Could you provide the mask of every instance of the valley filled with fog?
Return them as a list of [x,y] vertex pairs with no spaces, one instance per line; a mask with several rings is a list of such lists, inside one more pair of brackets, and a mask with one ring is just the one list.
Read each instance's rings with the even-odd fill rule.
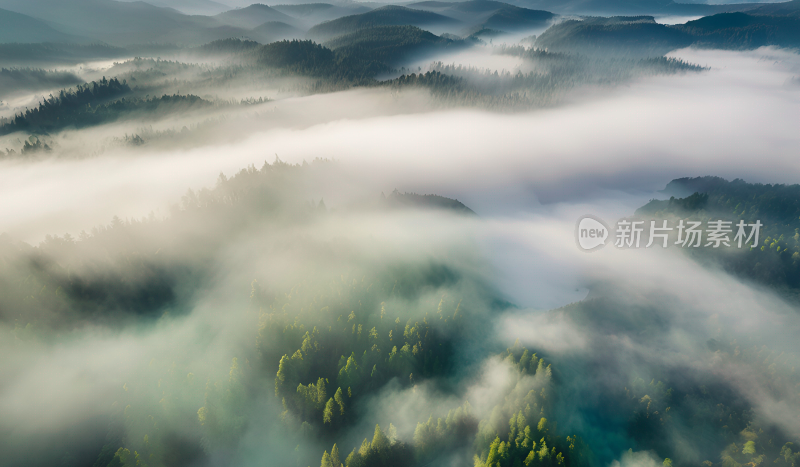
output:
[[[0,316],[0,466],[306,466],[645,467],[797,465],[800,461],[800,162],[800,3],[553,2],[548,0],[254,5],[229,1],[0,0]],[[587,254],[576,242],[576,222],[588,214],[613,225],[620,219],[763,222],[759,245],[743,248],[681,248],[671,235],[669,248],[606,247]]]

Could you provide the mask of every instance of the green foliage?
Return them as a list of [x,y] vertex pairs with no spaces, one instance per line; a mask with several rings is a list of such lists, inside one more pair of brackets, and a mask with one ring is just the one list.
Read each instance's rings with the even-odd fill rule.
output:
[[[294,292],[263,308],[258,341],[264,343],[263,352],[270,352],[275,342],[296,343],[297,347],[281,356],[275,380],[275,394],[285,402],[287,421],[336,428],[353,420],[347,408],[393,379],[406,386],[427,378],[446,375],[452,367],[452,349],[458,336],[454,331],[459,329],[464,310],[460,302],[444,297],[440,298],[441,312],[418,319],[407,319],[405,326],[400,323],[400,311],[386,301],[403,296],[403,279],[394,273],[375,275],[369,280],[344,276],[321,287],[312,283],[298,284],[297,290],[320,290],[312,295]],[[324,389],[327,381],[337,388],[333,397]],[[308,327],[300,324],[312,319],[316,324]]]
[[773,439],[763,439],[769,435],[756,425],[750,425],[735,437],[733,442],[722,451],[720,458],[722,467],[758,466],[768,462],[780,466],[795,466],[800,460],[800,453],[793,452],[794,443],[788,442],[781,446],[775,445]]
[[414,448],[417,459],[424,461],[434,459],[444,452],[463,446],[475,434],[478,422],[473,415],[469,402],[465,402],[463,406],[450,410],[445,418],[434,418],[432,414],[426,422],[418,422],[413,437]]
[[[232,451],[256,419],[252,409],[253,399],[266,397],[284,409],[269,422],[296,444],[335,436],[363,421],[357,408],[391,382],[412,390],[421,383],[452,378],[456,362],[454,349],[474,342],[471,328],[484,322],[486,304],[481,285],[457,271],[443,259],[375,265],[368,270],[344,265],[334,273],[308,273],[288,288],[270,289],[255,280],[246,286],[249,303],[238,316],[250,334],[242,343],[239,354],[227,357],[227,368],[216,368],[154,356],[140,378],[122,383],[116,393],[111,426],[125,435],[111,437],[97,457],[101,465],[143,462],[150,467],[188,465],[213,453]],[[291,166],[278,161],[259,170],[251,167],[229,178],[221,175],[214,190],[189,191],[168,219],[115,220],[79,237],[49,237],[35,248],[0,237],[0,292],[3,304],[1,320],[18,323],[14,340],[19,345],[69,331],[89,318],[112,325],[121,312],[130,314],[121,321],[169,327],[173,317],[164,310],[180,314],[178,290],[202,290],[209,263],[231,234],[280,219],[282,224],[302,223],[331,213],[298,199],[296,188],[314,171],[324,172],[330,164],[320,161],[304,166]],[[416,458],[413,446],[398,439],[396,430],[391,425],[387,433],[377,429],[370,441],[349,458],[352,465],[412,465]],[[461,435],[472,436],[476,425],[467,407],[449,416],[450,435],[441,441],[452,446],[464,444]],[[170,426],[176,419],[192,423],[199,436],[177,437]],[[312,249],[318,259],[342,250],[304,241],[302,247]],[[323,462],[338,465],[334,451]],[[192,226],[190,237],[181,233],[180,226]]]
[[547,416],[553,405],[552,382],[552,370],[550,366],[523,347],[518,342],[504,353],[504,362],[510,367],[514,369],[517,376],[516,382],[508,390],[508,395],[502,404],[494,407],[489,418],[481,420],[476,438],[477,451],[474,461],[475,466],[484,467],[500,467],[529,466],[588,465],[590,455],[580,439],[574,436],[563,438],[559,436],[556,424],[548,422]]
[[[424,422],[418,422],[413,437],[413,444],[407,445],[396,440],[396,436],[386,436],[378,426],[371,442],[366,438],[359,449],[355,447],[345,462],[345,466],[395,465],[430,465],[442,460],[450,453],[474,444],[475,450],[474,465],[509,467],[525,465],[548,466],[580,466],[591,465],[591,453],[578,436],[559,437],[556,424],[550,424],[545,416],[552,406],[551,386],[552,368],[517,343],[503,354],[502,364],[512,371],[512,382],[506,389],[504,401],[491,409],[489,418],[479,420],[474,416],[469,402],[448,411],[445,417],[436,418],[433,414]],[[327,452],[322,458],[322,465],[329,465]],[[390,424],[389,433],[395,431]]]
[[[781,401],[789,406],[800,403],[800,394],[796,389],[800,383],[800,377],[796,370],[800,364],[798,355],[775,350],[763,345],[754,337],[735,339],[729,337],[721,325],[696,358],[712,362],[709,371],[659,369],[648,366],[647,375],[636,372],[619,387],[607,409],[619,418],[622,429],[640,450],[649,450],[677,465],[705,460],[705,466],[719,465],[721,452],[728,452],[729,462],[745,465],[761,455],[770,462],[778,458],[784,445],[797,442],[797,435],[785,429],[781,424],[768,421],[757,415],[756,407],[759,402],[743,398],[726,378],[716,376],[725,371],[737,371],[770,390],[774,394],[780,394]],[[607,325],[611,333],[622,327],[636,330],[638,345],[660,347],[665,322],[674,312],[674,305],[668,300],[661,305],[655,300],[648,300],[652,305],[642,306],[639,299],[632,304],[624,297],[617,297],[605,290],[607,296],[583,301],[563,308],[564,316],[573,322],[580,322],[588,329],[599,329]],[[691,427],[692,437],[679,449],[670,439],[670,434]],[[747,449],[755,448],[755,454],[743,454],[747,441],[754,441]],[[602,363],[604,355],[595,360]]]
[[365,438],[360,448],[354,448],[352,452],[348,455],[344,463],[345,467],[402,467],[412,465],[413,459],[412,451],[409,446],[404,443],[396,441],[391,441],[383,432],[379,425],[376,425],[372,441]]

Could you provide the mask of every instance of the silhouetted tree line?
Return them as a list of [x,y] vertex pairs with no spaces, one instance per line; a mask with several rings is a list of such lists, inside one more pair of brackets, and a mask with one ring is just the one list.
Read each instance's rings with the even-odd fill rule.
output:
[[[552,53],[519,47],[499,47],[497,53],[519,56],[536,64],[536,71],[528,73],[492,72],[466,67],[434,63],[429,73],[405,74],[395,80],[377,81],[375,76],[393,71],[395,65],[411,55],[422,56],[435,50],[463,47],[467,42],[442,38],[410,25],[366,29],[338,38],[330,43],[333,50],[310,41],[288,40],[261,45],[254,42],[231,39],[213,42],[201,48],[202,52],[225,54],[232,63],[217,67],[139,58],[115,65],[112,69],[119,77],[79,86],[73,90],[64,90],[46,99],[37,107],[0,121],[0,134],[22,131],[44,133],[72,126],[80,127],[111,122],[135,112],[181,110],[210,104],[196,96],[172,94],[159,97],[141,97],[145,93],[168,89],[200,87],[212,88],[227,85],[234,80],[300,75],[313,79],[297,81],[294,85],[306,93],[330,92],[359,86],[404,88],[409,87],[428,88],[440,106],[478,106],[501,110],[551,106],[561,100],[570,90],[583,85],[615,85],[640,76],[698,71],[703,68],[665,57],[645,59],[606,58]],[[194,78],[178,81],[176,76],[194,72]],[[137,84],[133,90],[128,82]]]
[[79,86],[73,91],[64,89],[56,96],[51,96],[41,102],[39,106],[21,113],[10,119],[0,119],[0,135],[18,131],[39,132],[43,133],[60,130],[67,127],[77,128],[111,122],[135,112],[146,112],[152,117],[157,111],[183,111],[212,105],[212,103],[193,95],[177,95],[146,98],[119,98],[132,93],[131,89],[125,81],[121,82],[115,78],[108,80],[104,78],[102,81]]
[[102,81],[79,85],[73,90],[61,90],[57,96],[50,96],[42,101],[39,106],[21,113],[10,119],[0,119],[0,134],[6,134],[16,131],[26,129],[47,130],[65,126],[76,123],[75,116],[89,109],[94,105],[118,98],[130,93],[131,89],[125,82],[121,82],[115,78],[109,80],[104,77]]

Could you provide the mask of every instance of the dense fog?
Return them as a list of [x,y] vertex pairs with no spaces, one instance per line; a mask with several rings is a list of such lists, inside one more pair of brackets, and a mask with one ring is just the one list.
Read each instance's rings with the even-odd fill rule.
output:
[[[0,465],[46,466],[408,466],[739,466],[800,463],[800,398],[797,368],[800,276],[800,169],[794,156],[800,144],[800,58],[794,33],[795,4],[616,6],[602,2],[554,6],[544,2],[422,2],[391,6],[369,3],[254,5],[229,1],[68,2],[0,0],[0,24],[13,25],[0,38],[0,267]],[[576,222],[589,214],[612,226],[621,218],[763,221],[762,243],[753,248],[708,249],[656,248],[604,248],[587,254],[576,243]],[[768,32],[759,43],[748,27]]]

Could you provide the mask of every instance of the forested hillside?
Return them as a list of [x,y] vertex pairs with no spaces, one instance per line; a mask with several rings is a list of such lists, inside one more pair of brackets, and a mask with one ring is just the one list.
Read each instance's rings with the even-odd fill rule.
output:
[[[553,367],[565,369],[560,374],[563,394],[569,394],[570,402],[561,401],[561,411],[587,414],[587,424],[599,419],[607,432],[622,433],[636,445],[635,450],[652,452],[667,465],[698,465],[731,467],[766,464],[785,466],[796,465],[800,458],[798,433],[777,417],[759,416],[764,399],[782,399],[787,407],[798,402],[798,356],[789,341],[775,337],[773,326],[782,326],[784,313],[795,313],[794,308],[782,311],[779,304],[763,304],[776,312],[744,330],[739,323],[744,311],[736,309],[735,299],[728,303],[705,310],[701,304],[706,298],[659,284],[631,289],[629,283],[610,276],[597,278],[587,299],[550,312],[548,318],[586,337],[592,350],[580,359],[565,355],[555,359]],[[750,184],[740,180],[728,181],[718,177],[673,179],[664,192],[687,197],[654,200],[636,211],[634,219],[667,220],[673,228],[678,220],[707,222],[716,219],[763,223],[758,247],[741,249],[683,248],[674,244],[663,250],[671,255],[686,255],[716,276],[719,267],[748,283],[754,282],[797,303],[797,236],[799,185]],[[602,443],[591,442],[598,458],[608,455]],[[728,284],[724,292],[736,296],[739,284]],[[651,352],[651,348],[670,357],[663,359]],[[691,431],[692,437],[682,437],[681,432]],[[753,384],[742,383],[741,376]]]
[[795,298],[800,296],[800,219],[800,185],[752,184],[740,179],[730,181],[717,177],[699,177],[672,180],[667,186],[665,191],[670,194],[679,194],[665,201],[654,200],[638,210],[636,215],[676,218],[685,218],[703,221],[722,219],[737,223],[742,220],[749,224],[761,221],[759,245],[735,255],[711,256],[702,251],[697,253],[710,260],[721,261],[727,270],[746,278],[775,287]]
[[6,10],[0,9],[0,43],[18,43],[41,42],[88,42],[88,40],[77,36],[69,35],[55,29],[46,23],[29,16]]
[[[602,420],[609,431],[624,434],[639,451],[650,451],[676,465],[737,466],[766,463],[782,466],[794,466],[800,459],[798,434],[787,429],[784,424],[757,416],[760,401],[743,390],[733,374],[747,374],[767,391],[763,397],[781,397],[792,405],[798,398],[797,354],[787,352],[782,344],[765,342],[762,335],[735,332],[736,326],[717,325],[709,337],[702,324],[693,331],[707,338],[700,348],[675,346],[664,333],[682,327],[672,310],[678,304],[674,292],[653,292],[644,297],[636,297],[611,287],[596,290],[594,297],[551,312],[591,334],[596,345],[604,347],[609,354],[589,356],[581,363],[570,360],[569,376],[563,375],[564,380],[575,379],[594,386],[594,391],[578,385],[566,390],[573,396],[571,410],[590,413]],[[655,347],[671,353],[677,360],[643,365],[642,361],[647,359],[646,349]],[[695,363],[711,362],[709,371],[678,360],[688,355]],[[618,335],[624,335],[631,340],[621,347],[617,341]],[[694,436],[685,439],[678,434],[682,430],[690,430]],[[599,455],[605,446],[595,444]],[[592,404],[580,401],[595,398]]]
[[629,17],[593,18],[566,21],[550,28],[537,39],[536,46],[555,51],[577,50],[586,53],[600,53],[618,55],[657,56],[675,49],[691,46],[707,48],[736,49],[752,49],[771,45],[794,48],[800,46],[800,22],[795,10],[765,10],[761,15],[755,10],[751,12],[722,13],[672,26],[657,23],[651,16]]
[[[24,142],[33,137],[52,148],[54,134],[68,128],[79,128],[126,121],[155,109],[161,118],[202,106],[239,108],[234,103],[271,102],[275,94],[310,95],[360,88],[423,89],[430,94],[436,107],[473,107],[514,112],[557,105],[579,89],[594,86],[610,88],[651,76],[702,72],[705,68],[663,57],[668,52],[686,46],[747,49],[766,45],[793,46],[797,5],[795,0],[779,7],[747,7],[744,12],[723,13],[672,26],[656,22],[653,16],[587,17],[557,22],[554,13],[495,1],[479,0],[452,3],[418,2],[409,7],[389,6],[377,8],[321,4],[270,6],[257,4],[208,16],[185,16],[178,11],[130,3],[116,5],[104,0],[83,0],[68,12],[46,0],[36,0],[51,9],[39,14],[44,21],[66,20],[89,8],[93,13],[85,18],[115,18],[103,28],[119,25],[118,30],[157,31],[145,41],[114,47],[105,44],[79,45],[60,43],[0,44],[0,61],[10,64],[3,72],[4,81],[14,80],[0,94],[0,133],[17,135],[13,144],[5,143],[6,154],[20,154]],[[469,51],[492,56],[516,57],[521,60],[509,69],[487,69],[448,61],[449,57]],[[44,62],[63,65],[122,57],[104,73],[80,78],[74,71],[38,70]],[[87,99],[80,89],[106,79],[126,85],[129,89],[118,95]],[[486,42],[502,41],[512,33],[540,33],[538,37],[531,35],[521,41],[494,46]],[[6,6],[33,15],[36,11],[30,5],[8,0]],[[234,89],[253,85],[264,90],[243,95]],[[143,29],[135,25],[149,16],[159,18]],[[144,129],[131,129],[138,143]],[[117,24],[123,12],[130,18],[125,24]],[[127,131],[116,136],[117,140],[128,140]],[[187,28],[198,32],[199,36],[187,36]],[[213,118],[226,117],[221,110]]]
[[673,49],[689,46],[694,41],[690,35],[681,30],[656,23],[653,17],[613,17],[611,18],[591,18],[584,20],[570,20],[554,26],[537,38],[536,45],[551,51],[565,51],[576,50],[586,53],[604,53],[650,57],[663,55]]
[[440,25],[446,26],[456,24],[456,20],[442,15],[402,7],[390,5],[357,15],[348,16],[326,22],[313,27],[308,32],[308,37],[315,40],[327,40],[345,34],[372,27],[408,25],[420,27],[428,27]]
[[411,59],[419,59],[462,49],[469,46],[462,41],[455,41],[442,37],[412,26],[387,26],[374,28],[363,29],[356,32],[340,36],[324,44],[344,57],[353,57],[358,60],[370,60],[386,64],[388,69],[407,62]]
[[126,82],[120,83],[117,79],[105,80],[83,86],[79,85],[75,90],[62,91],[57,97],[52,96],[40,104],[38,108],[30,109],[12,119],[0,118],[0,135],[21,131],[36,133],[43,133],[60,130],[69,127],[77,128],[111,122],[123,117],[135,116],[137,112],[141,114],[148,113],[152,116],[160,113],[183,112],[212,105],[196,96],[181,96],[177,95],[148,98],[128,98],[122,97],[131,93],[131,89]]
[[[588,465],[589,454],[578,438],[559,431],[550,411],[555,397],[552,366],[532,352],[517,345],[498,356],[493,364],[510,372],[504,391],[518,396],[503,399],[488,412],[473,413],[468,400],[419,416],[412,435],[400,436],[392,423],[376,427],[372,439],[351,447],[341,435],[367,418],[364,405],[387,388],[399,392],[436,387],[457,397],[457,382],[471,376],[463,367],[466,355],[491,343],[477,337],[486,320],[509,305],[465,268],[443,256],[411,261],[366,265],[350,260],[325,272],[311,273],[282,289],[252,281],[244,310],[233,311],[249,329],[238,354],[228,356],[230,369],[207,371],[200,367],[153,359],[142,376],[117,388],[107,433],[93,451],[84,449],[78,462],[91,465],[187,465],[234,448],[256,420],[250,406],[255,398],[269,397],[282,410],[272,414],[287,442],[308,446],[295,454],[299,463],[322,458],[322,465],[420,465],[469,452],[480,465]],[[322,205],[298,203],[294,195],[312,173],[326,174],[331,164],[320,161],[304,168],[276,162],[259,170],[250,167],[229,178],[221,176],[214,190],[189,191],[168,219],[115,220],[76,237],[55,235],[35,248],[3,237],[0,285],[3,291],[2,321],[16,323],[14,337],[21,344],[75,333],[86,323],[158,322],[162,326],[177,326],[193,290],[203,289],[218,273],[215,259],[227,236],[273,224],[273,235],[290,225],[302,225],[333,214]],[[462,204],[444,197],[392,194],[387,202],[374,205],[379,212],[396,205],[411,209],[438,209],[454,213],[472,213]],[[301,240],[288,247],[317,251],[317,260],[340,257],[349,247]],[[12,460],[24,454],[30,466],[62,457],[69,446],[53,446],[34,455],[13,451]],[[175,423],[190,424],[195,435],[176,437]],[[164,397],[156,406],[145,396],[157,386]],[[334,447],[323,452],[307,447],[318,438]],[[198,236],[180,226],[217,226]]]
[[[112,77],[62,90],[38,101],[35,106],[16,111],[14,116],[0,117],[0,133],[26,132],[38,137],[67,128],[78,128],[116,122],[153,110],[160,117],[202,107],[231,105],[230,101],[219,102],[215,98],[216,90],[263,77],[281,78],[302,77],[310,79],[293,81],[294,91],[309,94],[362,87],[407,89],[424,87],[444,106],[477,106],[499,110],[520,110],[553,105],[577,87],[588,85],[611,86],[649,75],[699,72],[703,68],[671,59],[621,59],[553,53],[521,47],[494,47],[493,54],[520,57],[534,72],[501,73],[431,62],[427,72],[404,74],[403,63],[466,50],[476,45],[476,39],[462,40],[439,36],[413,26],[383,26],[363,29],[341,36],[322,45],[306,40],[285,40],[264,45],[251,41],[232,39],[217,41],[187,51],[190,57],[214,57],[225,62],[218,64],[203,64],[180,61],[138,58],[116,64],[108,70]],[[380,75],[399,73],[399,78],[379,82]],[[20,75],[21,71],[5,71],[9,78]],[[263,95],[239,102],[264,101]],[[60,81],[51,81],[56,87]]]
[[[285,462],[324,466],[422,466],[438,462],[467,462],[480,466],[592,466],[608,456],[594,435],[588,443],[561,418],[587,388],[575,384],[584,367],[614,365],[601,353],[580,362],[557,356],[553,361],[518,343],[503,351],[481,333],[494,317],[512,309],[490,285],[450,254],[366,264],[347,252],[353,245],[300,237],[286,244],[279,232],[327,219],[350,218],[357,211],[337,212],[297,196],[314,177],[334,175],[335,164],[319,160],[301,167],[280,163],[242,170],[230,179],[221,174],[215,188],[188,192],[166,219],[118,220],[78,236],[51,236],[35,248],[1,236],[0,288],[3,296],[2,322],[15,323],[14,338],[18,345],[73,335],[89,322],[114,326],[133,322],[178,330],[188,311],[194,293],[217,281],[222,270],[218,258],[230,236],[259,231],[268,249],[314,252],[315,264],[330,264],[321,270],[295,271],[283,286],[259,279],[236,286],[240,309],[226,311],[243,325],[242,343],[222,368],[154,357],[135,380],[125,380],[114,391],[106,431],[79,452],[58,443],[33,455],[11,449],[11,460],[24,458],[30,465],[44,465],[68,455],[74,465],[196,465],[225,452],[237,459],[239,447],[267,417],[275,425],[270,434],[296,450]],[[762,458],[786,467],[796,463],[795,435],[753,416],[749,402],[716,376],[691,369],[679,376],[668,366],[654,366],[645,380],[637,373],[601,383],[597,395],[608,405],[596,415],[615,420],[608,428],[631,438],[639,450],[650,450],[667,464],[687,465],[699,457],[706,465],[737,466]],[[697,204],[678,199],[651,203],[637,214],[677,215],[700,219],[743,200],[731,213],[794,224],[791,206],[794,187],[759,185],[705,178],[675,180],[667,189],[707,192]],[[607,286],[593,298],[553,311],[602,339],[633,326],[640,331],[631,346],[662,341],[658,331],[670,320],[670,303],[641,305]],[[777,388],[796,386],[795,357],[722,332],[708,342],[704,352],[716,354],[717,365],[748,368]],[[440,196],[393,193],[355,210],[387,214],[391,209],[436,210],[443,215],[475,214],[461,203]],[[446,404],[410,414],[374,417],[380,399],[420,391],[448,394]],[[479,407],[459,389],[486,371],[499,372],[500,391]],[[670,434],[688,425],[702,436],[688,442],[692,450],[676,449]],[[266,408],[253,411],[254,402],[269,399]],[[366,433],[361,443],[344,433]],[[475,364],[487,357],[489,368]],[[751,252],[772,255],[771,248]],[[775,266],[789,272],[789,262]],[[149,394],[159,392],[157,405]]]

